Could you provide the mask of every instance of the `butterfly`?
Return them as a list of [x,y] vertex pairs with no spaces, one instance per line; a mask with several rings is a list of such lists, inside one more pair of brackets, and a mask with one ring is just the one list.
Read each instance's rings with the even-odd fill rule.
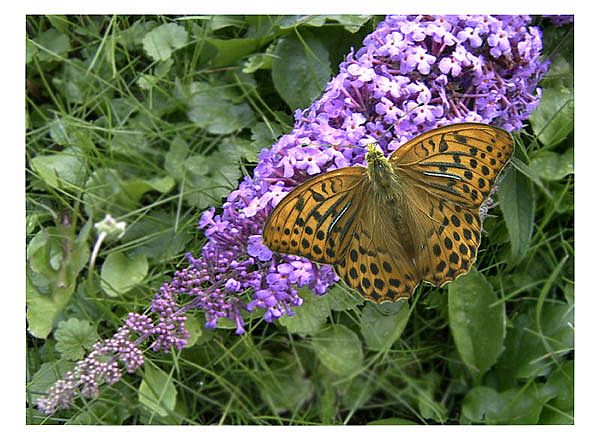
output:
[[401,146],[387,158],[377,144],[367,145],[366,166],[346,167],[317,175],[290,191],[277,205],[267,219],[262,236],[265,245],[276,252],[302,256],[314,262],[333,265],[338,276],[368,300],[377,303],[409,298],[421,281],[440,287],[469,271],[476,258],[481,236],[480,206],[489,197],[497,177],[512,156],[514,147],[512,137],[504,130],[481,123],[460,123],[437,128],[420,135]]

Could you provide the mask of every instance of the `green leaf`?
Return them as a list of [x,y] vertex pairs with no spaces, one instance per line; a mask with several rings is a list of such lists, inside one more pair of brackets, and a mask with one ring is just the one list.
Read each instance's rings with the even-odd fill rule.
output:
[[192,96],[189,106],[188,115],[189,119],[199,127],[205,129],[212,134],[229,134],[251,125],[255,122],[255,116],[250,106],[246,103],[235,104],[226,98],[220,91],[207,84],[208,88],[206,86]]
[[184,168],[185,172],[184,191],[184,198],[188,203],[201,209],[216,205],[220,203],[222,198],[230,193],[233,188],[237,186],[241,173],[239,163],[236,158],[221,151],[217,151],[208,156],[203,156],[197,155],[186,158]]
[[263,122],[259,122],[252,127],[252,133],[251,137],[254,149],[258,152],[263,148],[270,148],[285,131],[285,127],[277,123],[270,122],[269,124]]
[[174,409],[176,404],[177,394],[175,386],[170,376],[160,369],[146,362],[144,369],[144,376],[139,388],[139,400],[144,406],[157,415],[163,417],[169,415]]
[[[574,331],[573,306],[566,303],[547,303],[543,307],[541,313],[541,333],[537,330],[533,307],[526,312],[517,316],[508,330],[505,342],[505,350],[500,357],[496,366],[496,371],[504,388],[514,385],[517,379],[527,379],[548,374],[555,360],[555,355],[565,355],[574,348]],[[551,351],[548,351],[542,340],[544,338]]]
[[545,150],[535,156],[531,161],[529,167],[536,175],[543,179],[550,181],[558,181],[566,176],[574,173],[574,148],[572,147],[562,154]]
[[345,30],[355,34],[370,18],[370,16],[364,15],[290,15],[283,17],[279,24],[282,29],[288,29],[300,26],[302,25],[316,27],[323,27],[329,21],[328,25],[331,25],[331,21],[336,22],[343,26]]
[[504,179],[500,182],[498,193],[499,204],[502,211],[511,242],[511,254],[512,262],[516,263],[521,260],[526,253],[530,243],[533,230],[535,209],[535,199],[531,181],[513,168],[510,168],[506,174]]
[[68,36],[53,28],[51,28],[37,36],[33,41],[42,48],[36,46],[35,56],[37,56],[40,63],[53,63],[61,61],[61,58],[66,58],[67,54],[70,49],[70,42]]
[[367,423],[367,425],[416,425],[419,423],[414,422],[414,421],[397,417],[390,417],[383,419],[377,420]]
[[60,153],[49,155],[38,155],[31,159],[31,167],[45,183],[54,188],[63,188],[67,190],[80,190],[85,181],[86,173],[85,163],[78,152],[75,149],[69,148]]
[[234,64],[239,60],[255,51],[259,47],[259,43],[257,40],[245,38],[233,39],[204,38],[205,42],[216,49],[216,54],[211,59],[210,64],[214,67],[220,67]]
[[187,31],[182,27],[174,23],[167,23],[159,26],[147,33],[142,42],[144,50],[149,57],[156,61],[165,61],[170,58],[174,50],[176,50],[186,45],[188,38]]
[[90,217],[104,217],[106,213],[110,212],[113,216],[118,216],[127,212],[135,208],[136,204],[128,195],[123,188],[123,181],[119,173],[113,169],[104,167],[96,170],[87,180],[85,186],[86,188],[83,197],[83,201],[86,214]]
[[360,322],[361,332],[367,346],[370,349],[379,351],[389,349],[392,345],[401,335],[407,323],[410,313],[410,307],[406,301],[401,301],[393,304],[386,303],[382,305],[376,305],[372,303],[367,303],[363,309]]
[[[64,96],[67,101],[77,104],[84,104],[86,97],[95,92],[97,86],[98,88],[97,78],[93,73],[87,71],[87,67],[82,60],[74,58],[70,58],[68,63],[64,63],[62,67],[62,74],[58,74],[52,78],[52,83],[56,89]],[[78,128],[79,131],[84,131],[82,130]]]
[[61,359],[56,361],[43,363],[37,372],[33,376],[27,386],[28,395],[29,395],[28,401],[30,401],[32,405],[35,405],[39,397],[45,395],[50,387],[57,381],[62,378],[66,372],[72,369],[74,363]]
[[349,376],[359,371],[362,366],[363,358],[363,352],[361,343],[358,335],[344,325],[329,326],[317,333],[312,340],[312,344],[318,357],[323,365],[333,373],[342,376]]
[[539,105],[530,118],[534,133],[537,137],[545,146],[550,148],[562,142],[574,129],[574,101],[573,88],[558,86],[555,88],[545,88]]
[[89,258],[89,250],[86,240],[89,227],[85,226],[77,239],[71,234],[71,228],[55,227],[50,227],[40,230],[29,243],[27,251],[26,295],[28,330],[34,337],[45,338],[52,329],[54,321],[68,303],[75,289],[77,276]]
[[326,298],[318,296],[311,291],[304,289],[298,291],[303,300],[303,304],[293,309],[295,313],[293,316],[283,316],[278,320],[280,324],[287,328],[288,332],[303,335],[309,335],[317,333],[326,320],[329,314],[329,310]]
[[186,341],[185,347],[186,349],[194,346],[196,343],[201,344],[205,342],[212,337],[213,331],[205,328],[204,323],[201,318],[196,316],[188,315],[184,324],[186,329],[190,335],[190,336]]
[[187,157],[189,148],[185,140],[179,136],[176,136],[171,142],[169,150],[165,156],[164,167],[167,173],[178,181],[182,180],[184,176],[183,167]]
[[123,243],[135,243],[132,249],[129,253],[130,256],[144,255],[150,260],[156,262],[165,261],[183,251],[186,244],[191,238],[190,234],[183,229],[176,230],[177,218],[174,214],[170,214],[159,212],[146,214],[142,219],[132,224],[127,229],[125,234],[122,238]]
[[95,328],[90,321],[80,320],[75,318],[71,318],[67,321],[61,321],[58,325],[58,327],[54,334],[54,336],[57,342],[55,347],[63,359],[74,360],[82,359],[91,348],[94,343],[99,339]]
[[[551,398],[550,404],[558,410],[565,412],[572,412],[574,408],[574,360],[570,360],[565,362],[550,375],[544,385],[542,390],[543,394]],[[572,419],[566,418],[562,421],[568,420],[572,421]]]
[[547,398],[539,390],[540,386],[534,383],[522,388],[512,388],[501,393],[491,388],[478,386],[471,389],[463,401],[461,415],[461,423],[509,424],[537,424],[543,406]]
[[371,17],[367,15],[328,15],[325,17],[329,20],[337,22],[344,27],[344,29],[351,33],[357,33],[361,28]]
[[106,258],[102,266],[101,273],[101,286],[107,295],[114,297],[124,294],[141,282],[146,276],[148,269],[148,265],[147,258],[142,254],[130,258],[122,252],[112,252]]
[[160,193],[167,193],[172,190],[175,184],[173,177],[167,175],[162,177],[155,177],[148,179],[135,178],[127,180],[122,183],[122,188],[129,198],[137,203],[146,192],[153,191],[157,191]]
[[279,413],[286,411],[296,412],[307,400],[311,398],[314,392],[314,387],[311,381],[306,377],[304,372],[297,361],[290,354],[282,354],[277,360],[275,364],[267,371],[260,373],[259,386],[262,399],[276,412]]
[[440,402],[435,399],[435,394],[439,389],[441,381],[442,380],[440,375],[434,372],[429,372],[415,380],[409,391],[417,401],[420,416],[425,419],[431,419],[438,423],[444,423],[447,418],[447,408]]
[[343,286],[339,283],[332,285],[329,289],[326,296],[330,309],[336,311],[342,311],[354,308],[361,304],[365,301],[363,297],[353,290]]
[[325,44],[308,32],[302,32],[302,41],[294,34],[281,38],[274,52],[274,58],[272,64],[272,76],[275,87],[279,94],[292,110],[307,108],[314,100],[320,96],[332,73],[328,53]]
[[353,411],[364,405],[372,397],[376,390],[376,386],[374,385],[368,380],[360,375],[357,375],[350,379],[346,379],[337,385],[338,391],[342,395],[341,406],[346,409]]
[[484,276],[472,267],[469,273],[460,277],[451,283],[448,290],[448,317],[451,330],[454,341],[461,358],[475,376],[480,378],[496,361],[502,350],[505,333],[505,312],[503,304],[490,307],[498,298]]
[[84,406],[81,407],[81,411],[71,418],[66,421],[65,424],[70,425],[86,425],[90,426],[105,425],[121,425],[130,414],[130,413],[126,406],[118,404],[113,401],[108,402],[100,399],[97,399],[86,402]]
[[244,63],[243,72],[249,74],[253,73],[261,69],[268,70],[272,68],[272,64],[273,56],[267,53],[257,53],[259,54],[254,54],[248,57],[247,61]]

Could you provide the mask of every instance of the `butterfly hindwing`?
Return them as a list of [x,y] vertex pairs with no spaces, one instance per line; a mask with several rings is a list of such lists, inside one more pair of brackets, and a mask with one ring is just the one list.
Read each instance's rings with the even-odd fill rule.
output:
[[433,130],[419,136],[397,149],[390,157],[390,161],[396,172],[410,178],[412,184],[422,187],[434,196],[463,205],[478,206],[489,196],[497,176],[511,157],[513,150],[513,143],[509,134],[498,128],[478,123],[460,123]]
[[458,204],[454,204],[423,193],[423,203],[427,206],[426,213],[419,220],[424,224],[423,229],[424,234],[422,247],[417,256],[418,271],[423,280],[437,286],[441,286],[462,274],[468,272],[477,255],[477,250],[480,241],[481,225],[478,209],[465,207]]
[[316,176],[297,187],[281,200],[269,217],[263,231],[263,241],[273,251],[302,256],[317,262],[332,264],[338,261],[350,242],[356,218],[362,207],[360,200],[363,187],[365,169],[361,167],[348,167]]
[[398,240],[392,238],[393,226],[391,216],[388,211],[375,204],[372,196],[365,199],[367,213],[356,219],[358,223],[349,246],[343,258],[335,267],[337,273],[350,287],[360,292],[366,299],[377,303],[392,302],[411,296],[420,279],[415,265],[409,258],[405,249]]

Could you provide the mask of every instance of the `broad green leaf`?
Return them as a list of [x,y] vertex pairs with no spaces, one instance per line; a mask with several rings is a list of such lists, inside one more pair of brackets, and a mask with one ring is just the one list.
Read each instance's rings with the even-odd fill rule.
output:
[[233,15],[211,15],[204,17],[198,17],[199,19],[202,18],[208,20],[208,26],[211,31],[214,31],[229,27],[235,27],[237,28],[245,26],[245,21],[243,16]]
[[250,106],[246,103],[235,104],[223,97],[223,94],[216,91],[213,89],[209,89],[195,94],[192,98],[189,106],[188,115],[189,119],[199,127],[205,129],[212,134],[229,134],[244,128],[253,124],[255,120],[255,116]]
[[362,335],[368,348],[374,350],[384,350],[390,348],[395,341],[400,337],[407,323],[410,312],[410,307],[406,301],[402,301],[392,304],[375,305],[372,303],[367,303],[363,309],[360,322],[360,326]]
[[46,17],[53,27],[63,34],[68,34],[69,32],[70,23],[68,17],[64,15],[46,15]]
[[440,401],[436,400],[436,393],[439,389],[441,380],[441,376],[434,372],[429,372],[416,380],[410,391],[417,402],[420,416],[425,419],[431,419],[438,423],[444,423],[447,418],[447,408]]
[[31,159],[31,167],[45,183],[54,188],[62,188],[68,190],[80,190],[85,181],[86,173],[85,162],[79,153],[74,149],[69,148],[60,153],[49,155],[37,155]]
[[342,286],[339,282],[329,288],[326,296],[330,309],[336,311],[342,311],[351,309],[356,307],[365,301],[356,291]]
[[91,72],[87,72],[87,67],[82,60],[74,58],[70,58],[68,63],[64,63],[62,67],[62,72],[52,77],[52,83],[58,92],[59,92],[70,102],[76,104],[84,104],[86,98],[92,94],[96,90],[99,85],[97,81],[97,77]]
[[52,330],[54,321],[60,314],[68,303],[75,289],[77,276],[89,258],[89,248],[86,241],[90,226],[85,225],[82,229],[78,237],[72,236],[70,228],[50,227],[40,230],[29,243],[27,252],[26,295],[28,330],[34,337],[45,338]]
[[39,397],[45,395],[52,384],[61,379],[66,372],[72,369],[74,363],[61,359],[56,361],[43,363],[37,372],[32,376],[31,381],[27,383],[27,388],[29,396],[28,401],[35,405]]
[[170,376],[160,369],[146,362],[144,369],[144,377],[139,388],[139,400],[144,406],[157,415],[163,417],[169,415],[170,412],[174,410],[176,404],[177,394],[175,386]]
[[414,421],[397,417],[390,417],[388,418],[382,419],[369,422],[367,425],[416,425],[419,423],[414,422]]
[[200,344],[205,342],[212,337],[213,331],[204,327],[204,323],[200,317],[193,316],[191,315],[187,315],[185,323],[185,327],[188,332],[190,336],[186,341],[185,348],[189,348],[193,346],[197,343]]
[[87,215],[98,219],[104,217],[106,213],[110,213],[114,216],[119,216],[128,212],[135,208],[136,204],[133,199],[131,199],[123,188],[123,179],[117,171],[109,168],[103,167],[96,170],[88,179],[85,185],[86,189],[83,196],[84,207]]
[[53,28],[51,28],[34,38],[34,42],[41,47],[36,47],[35,54],[40,62],[41,63],[51,63],[60,62],[62,58],[66,57],[70,48],[70,42],[68,36]]
[[106,258],[102,266],[101,273],[101,286],[107,295],[114,297],[124,294],[141,282],[146,276],[148,269],[147,257],[142,254],[135,256],[131,258],[121,252],[112,252]]
[[[557,409],[566,412],[572,412],[574,407],[574,363],[573,359],[565,362],[552,373],[548,378],[542,389],[543,394],[551,398],[550,404]],[[563,420],[569,420],[568,418]]]
[[330,21],[336,22],[343,26],[349,32],[354,33],[360,30],[361,26],[370,19],[370,16],[364,15],[291,15],[283,17],[279,24],[282,29],[288,29],[303,25],[315,27],[321,27],[325,25],[327,21],[332,22]]
[[163,24],[155,28],[146,34],[142,41],[144,50],[149,57],[156,61],[165,61],[170,58],[174,50],[176,50],[186,45],[188,38],[187,31],[182,27],[172,22],[167,24]]
[[289,29],[297,27],[301,25],[310,25],[316,27],[320,27],[324,25],[326,20],[325,16],[321,15],[285,15],[278,23],[279,27],[283,29]]
[[565,152],[561,154],[549,151],[543,151],[532,159],[529,166],[532,171],[542,179],[552,181],[557,181],[566,176],[574,173],[574,148],[571,147]]
[[349,410],[355,410],[361,406],[364,406],[367,401],[371,398],[376,390],[376,386],[360,375],[348,380],[344,380],[340,385],[336,385],[342,396],[341,403],[342,407]]
[[325,17],[329,20],[337,22],[344,27],[345,30],[352,33],[358,32],[360,29],[371,17],[367,15],[328,15]]
[[[573,306],[566,303],[544,303],[541,314],[541,324],[542,334],[537,331],[533,308],[519,315],[514,319],[507,333],[505,344],[505,350],[500,357],[496,366],[496,371],[503,387],[507,388],[514,385],[518,379],[528,379],[549,374],[555,355],[565,355],[574,348],[574,331]],[[546,339],[547,345],[551,351],[547,350],[542,338]]]
[[262,399],[277,413],[288,411],[295,412],[313,395],[314,389],[312,382],[308,379],[296,360],[290,354],[283,354],[268,370],[260,373],[259,386]]
[[508,424],[537,424],[543,406],[547,399],[540,391],[540,385],[534,383],[522,388],[512,388],[506,391],[499,393],[493,388],[478,386],[471,389],[463,401],[461,415],[461,423]]
[[258,150],[265,148],[270,148],[279,138],[285,131],[285,127],[278,123],[270,122],[269,124],[262,122],[260,122],[252,127],[252,133],[251,137],[254,147]]
[[172,190],[175,184],[175,180],[170,175],[160,177],[155,177],[147,179],[135,178],[124,181],[122,187],[125,192],[134,202],[138,202],[143,195],[148,192],[153,190],[164,194]]
[[184,176],[183,167],[187,157],[189,148],[185,140],[181,137],[177,136],[172,141],[168,152],[165,154],[164,167],[167,173],[178,181],[182,180]]
[[303,300],[303,305],[293,308],[295,314],[292,316],[283,316],[279,319],[279,323],[285,327],[291,333],[303,335],[308,335],[317,333],[326,320],[329,314],[329,309],[326,297],[320,297],[316,295],[311,291],[303,289],[299,293]]
[[143,41],[146,36],[153,28],[157,27],[157,23],[152,20],[144,21],[140,20],[136,20],[132,25],[120,30],[115,33],[115,41],[130,51],[135,49],[143,44]]
[[500,183],[498,193],[498,198],[509,235],[511,243],[511,257],[514,264],[521,260],[528,250],[533,230],[535,209],[535,198],[531,181],[511,167],[506,173],[505,177]]
[[473,267],[469,273],[460,277],[450,284],[448,291],[448,316],[453,339],[461,358],[475,376],[480,377],[495,363],[502,350],[505,333],[505,312],[503,304],[490,307],[497,299],[496,294],[484,276]]
[[217,151],[208,156],[191,156],[185,161],[184,170],[185,170],[184,199],[191,205],[201,209],[220,204],[222,198],[229,194],[233,188],[237,186],[241,173],[239,163],[236,158],[229,155],[221,151]]
[[537,137],[545,146],[550,148],[562,142],[574,129],[574,100],[573,89],[557,85],[555,88],[548,88],[544,89],[541,101],[538,107],[531,116],[530,119],[534,132]]
[[54,334],[56,341],[56,350],[61,353],[62,359],[75,360],[82,359],[91,348],[94,343],[99,339],[95,328],[90,321],[83,320],[79,320],[75,318],[70,318],[69,320],[60,322]]
[[211,58],[210,63],[213,67],[220,67],[234,64],[239,60],[255,51],[259,47],[259,43],[257,40],[245,38],[229,39],[205,38],[205,42],[216,49],[215,55]]
[[329,58],[329,54],[323,42],[308,32],[302,32],[302,42],[295,34],[291,34],[281,39],[274,51],[274,58],[272,64],[272,76],[275,87],[279,94],[292,110],[307,108],[322,92],[332,73]]
[[132,224],[128,227],[126,232],[122,239],[123,243],[135,242],[134,246],[129,253],[132,256],[143,254],[151,261],[165,261],[174,256],[184,249],[186,243],[190,240],[191,236],[182,230],[176,230],[177,219],[175,215],[165,213],[157,212],[146,215],[140,220]]
[[325,328],[312,337],[312,344],[318,357],[323,365],[333,373],[342,376],[348,376],[359,371],[362,366],[363,358],[363,352],[361,343],[357,334],[344,325],[333,325]]
[[99,399],[87,401],[84,406],[80,407],[81,411],[71,418],[66,421],[65,424],[70,425],[86,425],[90,426],[105,425],[121,425],[130,414],[130,412],[128,408],[122,404],[116,403],[112,400],[109,402]]
[[261,69],[268,70],[272,68],[273,55],[266,53],[257,53],[259,54],[254,54],[248,57],[247,61],[244,63],[243,72],[249,74],[253,73]]

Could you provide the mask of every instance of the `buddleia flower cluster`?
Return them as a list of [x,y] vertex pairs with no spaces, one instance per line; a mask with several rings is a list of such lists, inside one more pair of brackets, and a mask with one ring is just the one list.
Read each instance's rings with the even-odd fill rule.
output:
[[445,124],[471,121],[487,123],[512,131],[520,128],[540,101],[541,93],[538,82],[549,66],[540,59],[542,44],[541,33],[528,16],[466,16],[387,16],[364,41],[362,47],[350,53],[339,68],[339,73],[327,85],[322,96],[307,109],[295,111],[295,127],[270,148],[261,151],[253,176],[244,178],[219,209],[211,208],[201,215],[199,226],[208,240],[198,255],[188,254],[188,266],[175,273],[172,280],[161,287],[151,304],[152,318],[132,314],[114,341],[98,345],[89,357],[79,363],[74,371],[54,385],[47,396],[38,399],[38,406],[45,414],[67,405],[79,390],[84,396],[94,396],[101,382],[112,383],[120,378],[119,363],[129,372],[135,371],[143,361],[138,345],[148,340],[154,350],[182,349],[189,335],[184,326],[187,311],[200,309],[205,313],[206,327],[215,328],[221,319],[234,321],[238,335],[245,332],[245,315],[260,311],[265,321],[272,322],[284,315],[291,316],[302,301],[297,290],[304,288],[322,296],[338,278],[330,266],[319,266],[301,257],[272,253],[262,242],[261,233],[268,214],[290,190],[314,175],[342,167],[364,163],[364,145],[377,141],[388,154],[414,136]]
[[[252,178],[248,177],[229,195],[219,215],[214,208],[202,214],[199,225],[208,239],[200,259],[192,259],[191,267],[183,270],[187,282],[199,277],[208,281],[201,293],[206,299],[199,307],[205,310],[207,326],[213,327],[220,316],[236,321],[237,333],[244,332],[243,316],[245,312],[264,311],[264,319],[269,322],[283,315],[293,315],[293,308],[301,303],[297,288],[307,288],[320,295],[338,279],[330,266],[319,266],[297,256],[274,254],[262,244],[261,233],[268,214],[290,190],[314,175],[347,166],[364,163],[364,146],[375,141],[390,153],[415,136],[436,127],[459,122],[484,122],[512,131],[520,128],[539,102],[542,93],[537,84],[549,66],[540,57],[542,46],[541,33],[528,16],[389,16],[367,37],[358,51],[350,53],[340,67],[340,73],[328,83],[321,98],[304,111],[296,110],[294,130],[279,139],[272,147],[261,152]],[[186,294],[198,294],[195,290],[181,290]]]

